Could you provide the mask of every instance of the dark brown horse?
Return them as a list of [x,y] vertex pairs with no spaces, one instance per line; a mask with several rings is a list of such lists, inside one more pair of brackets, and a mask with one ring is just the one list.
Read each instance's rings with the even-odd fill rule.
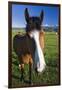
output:
[[45,67],[45,63],[43,53],[41,47],[41,45],[39,37],[41,30],[41,26],[43,19],[43,11],[41,12],[40,17],[31,17],[29,16],[27,8],[25,10],[25,18],[27,23],[26,26],[26,35],[23,36],[19,35],[19,34],[14,37],[13,42],[13,46],[14,50],[18,56],[19,62],[20,62],[19,66],[21,70],[22,74],[21,78],[23,79],[24,78],[23,75],[24,69],[23,71],[24,67],[24,63],[28,63],[27,64],[29,63],[29,74],[30,84],[31,82],[31,73],[32,63],[34,63],[35,67],[35,69],[36,67],[38,72],[42,72]]

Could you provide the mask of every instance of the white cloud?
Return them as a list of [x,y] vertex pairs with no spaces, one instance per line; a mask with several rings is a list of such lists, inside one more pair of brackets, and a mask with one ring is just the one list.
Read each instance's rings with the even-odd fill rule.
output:
[[47,24],[43,24],[43,26],[50,26]]
[[47,24],[45,24],[45,26],[50,26]]

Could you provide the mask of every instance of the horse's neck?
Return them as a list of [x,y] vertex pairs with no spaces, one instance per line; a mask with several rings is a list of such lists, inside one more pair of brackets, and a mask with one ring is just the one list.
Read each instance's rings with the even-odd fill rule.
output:
[[[38,60],[36,60],[37,61],[37,67],[39,72],[42,72],[42,71],[45,65],[45,60],[44,60],[44,56],[40,45],[40,41],[39,41],[39,31],[35,30],[30,33],[30,37],[34,38],[36,44],[36,52],[35,53],[37,52],[37,54],[34,56],[37,57],[38,56],[38,58],[37,58]],[[38,55],[36,56],[36,55]],[[36,58],[35,58],[36,59]]]

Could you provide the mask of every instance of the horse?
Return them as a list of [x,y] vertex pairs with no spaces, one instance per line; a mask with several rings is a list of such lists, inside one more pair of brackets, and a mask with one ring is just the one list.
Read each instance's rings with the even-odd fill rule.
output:
[[43,29],[42,29],[39,34],[39,40],[41,48],[44,54],[45,51],[44,48],[45,50],[45,33]]
[[23,73],[24,71],[24,66],[25,62],[27,64],[29,64],[29,80],[30,82],[29,83],[31,84],[31,77],[32,65],[32,63],[37,72],[42,72],[45,68],[46,65],[42,49],[41,48],[42,46],[40,42],[42,39],[42,37],[40,40],[39,36],[43,36],[41,34],[41,27],[43,19],[44,13],[42,10],[41,13],[39,17],[30,17],[28,11],[27,7],[25,10],[25,14],[26,26],[26,34],[22,36],[19,34],[15,35],[15,37],[13,39],[13,46],[14,50],[18,56],[19,62],[19,64],[20,62],[19,67],[22,73],[21,78],[22,79],[24,79]]

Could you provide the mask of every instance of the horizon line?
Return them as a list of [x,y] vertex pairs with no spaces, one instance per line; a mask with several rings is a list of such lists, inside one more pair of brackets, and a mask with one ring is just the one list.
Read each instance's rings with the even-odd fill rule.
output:
[[[58,27],[60,25],[43,25],[41,26],[50,27]],[[11,28],[25,28],[25,26],[20,27],[15,26],[13,27]]]

